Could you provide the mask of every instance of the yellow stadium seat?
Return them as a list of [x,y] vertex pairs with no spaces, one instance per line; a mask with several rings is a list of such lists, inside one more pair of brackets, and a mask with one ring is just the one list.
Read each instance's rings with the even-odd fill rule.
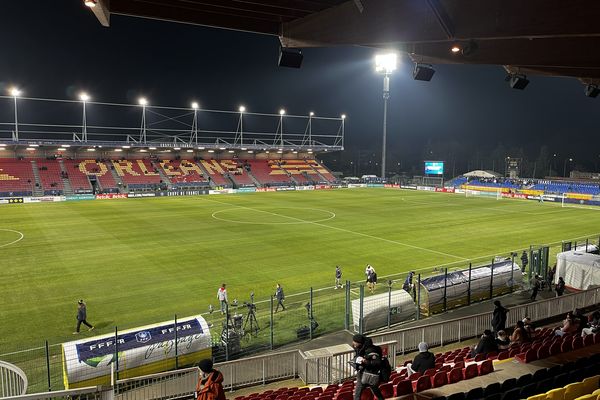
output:
[[597,396],[596,396],[592,394],[588,394],[581,396],[575,399],[576,400],[596,400]]
[[596,375],[596,376],[589,377],[584,379],[583,383],[585,387],[585,392],[586,394],[590,394],[600,387],[599,386],[600,375]]
[[565,389],[564,400],[573,400],[586,394],[585,391],[585,387],[583,383],[584,382],[576,382],[578,383],[573,383],[569,384],[564,387]]
[[546,394],[546,399],[549,400],[564,400],[565,388],[557,388],[555,389],[549,390]]
[[528,397],[527,400],[546,400],[546,393],[542,393],[544,394],[540,394]]
[[594,391],[592,394],[598,396],[600,396],[600,388],[599,388],[595,390]]

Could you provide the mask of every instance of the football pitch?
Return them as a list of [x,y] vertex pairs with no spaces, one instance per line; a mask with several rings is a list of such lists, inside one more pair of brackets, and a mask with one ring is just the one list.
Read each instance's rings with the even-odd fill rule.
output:
[[255,292],[255,302],[263,302],[273,294],[277,281],[283,286],[289,303],[293,303],[294,293],[305,293],[312,287],[333,294],[335,265],[342,266],[344,280],[363,282],[366,263],[373,264],[381,280],[392,276],[402,280],[408,270],[430,271],[439,266],[466,266],[472,260],[489,261],[495,255],[505,255],[533,244],[557,243],[561,240],[597,236],[600,232],[600,210],[561,208],[559,204],[517,200],[504,200],[392,189],[351,189],[330,191],[302,191],[209,196],[153,198],[0,206],[0,353],[42,346],[45,339],[54,344],[73,340],[77,299],[85,299],[88,305],[88,320],[98,328],[93,334],[103,334],[134,327],[207,312],[209,304],[218,309],[216,292],[222,282],[227,283],[230,300],[248,301],[250,292]]

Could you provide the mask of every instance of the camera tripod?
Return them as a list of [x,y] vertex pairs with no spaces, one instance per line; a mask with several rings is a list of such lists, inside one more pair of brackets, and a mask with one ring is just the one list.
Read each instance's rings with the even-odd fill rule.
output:
[[248,308],[248,312],[245,318],[243,329],[243,333],[244,331],[243,337],[249,339],[248,335],[256,337],[260,329],[255,313],[255,306],[252,302]]

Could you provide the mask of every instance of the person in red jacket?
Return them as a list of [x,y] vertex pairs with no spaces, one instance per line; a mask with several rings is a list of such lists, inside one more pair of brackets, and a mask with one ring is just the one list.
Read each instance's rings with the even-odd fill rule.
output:
[[213,362],[209,359],[204,359],[199,362],[200,376],[196,387],[195,396],[195,400],[226,400],[224,390],[222,384],[224,378],[221,372],[213,368]]

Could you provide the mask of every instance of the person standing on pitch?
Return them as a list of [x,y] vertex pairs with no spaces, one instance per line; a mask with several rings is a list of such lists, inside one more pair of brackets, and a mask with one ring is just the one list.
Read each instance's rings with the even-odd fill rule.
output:
[[80,330],[80,327],[82,323],[87,326],[89,331],[91,331],[96,328],[90,324],[86,321],[87,315],[86,306],[83,300],[82,299],[78,301],[77,317],[76,315],[77,320],[77,324],[76,331],[72,333],[75,334],[79,334]]
[[228,300],[227,295],[226,284],[222,282],[222,286],[218,289],[217,296],[218,299],[220,303],[221,310],[221,314],[224,315],[226,311],[227,307]]
[[283,303],[285,296],[282,288],[280,284],[278,283],[277,282],[276,291],[273,297],[275,297],[277,301],[277,305],[275,311],[276,313],[278,310],[280,305],[282,308],[282,310],[285,310],[285,307]]
[[339,265],[336,266],[335,277],[335,285],[334,289],[342,288],[343,287],[342,282],[341,284],[342,273],[341,269]]

